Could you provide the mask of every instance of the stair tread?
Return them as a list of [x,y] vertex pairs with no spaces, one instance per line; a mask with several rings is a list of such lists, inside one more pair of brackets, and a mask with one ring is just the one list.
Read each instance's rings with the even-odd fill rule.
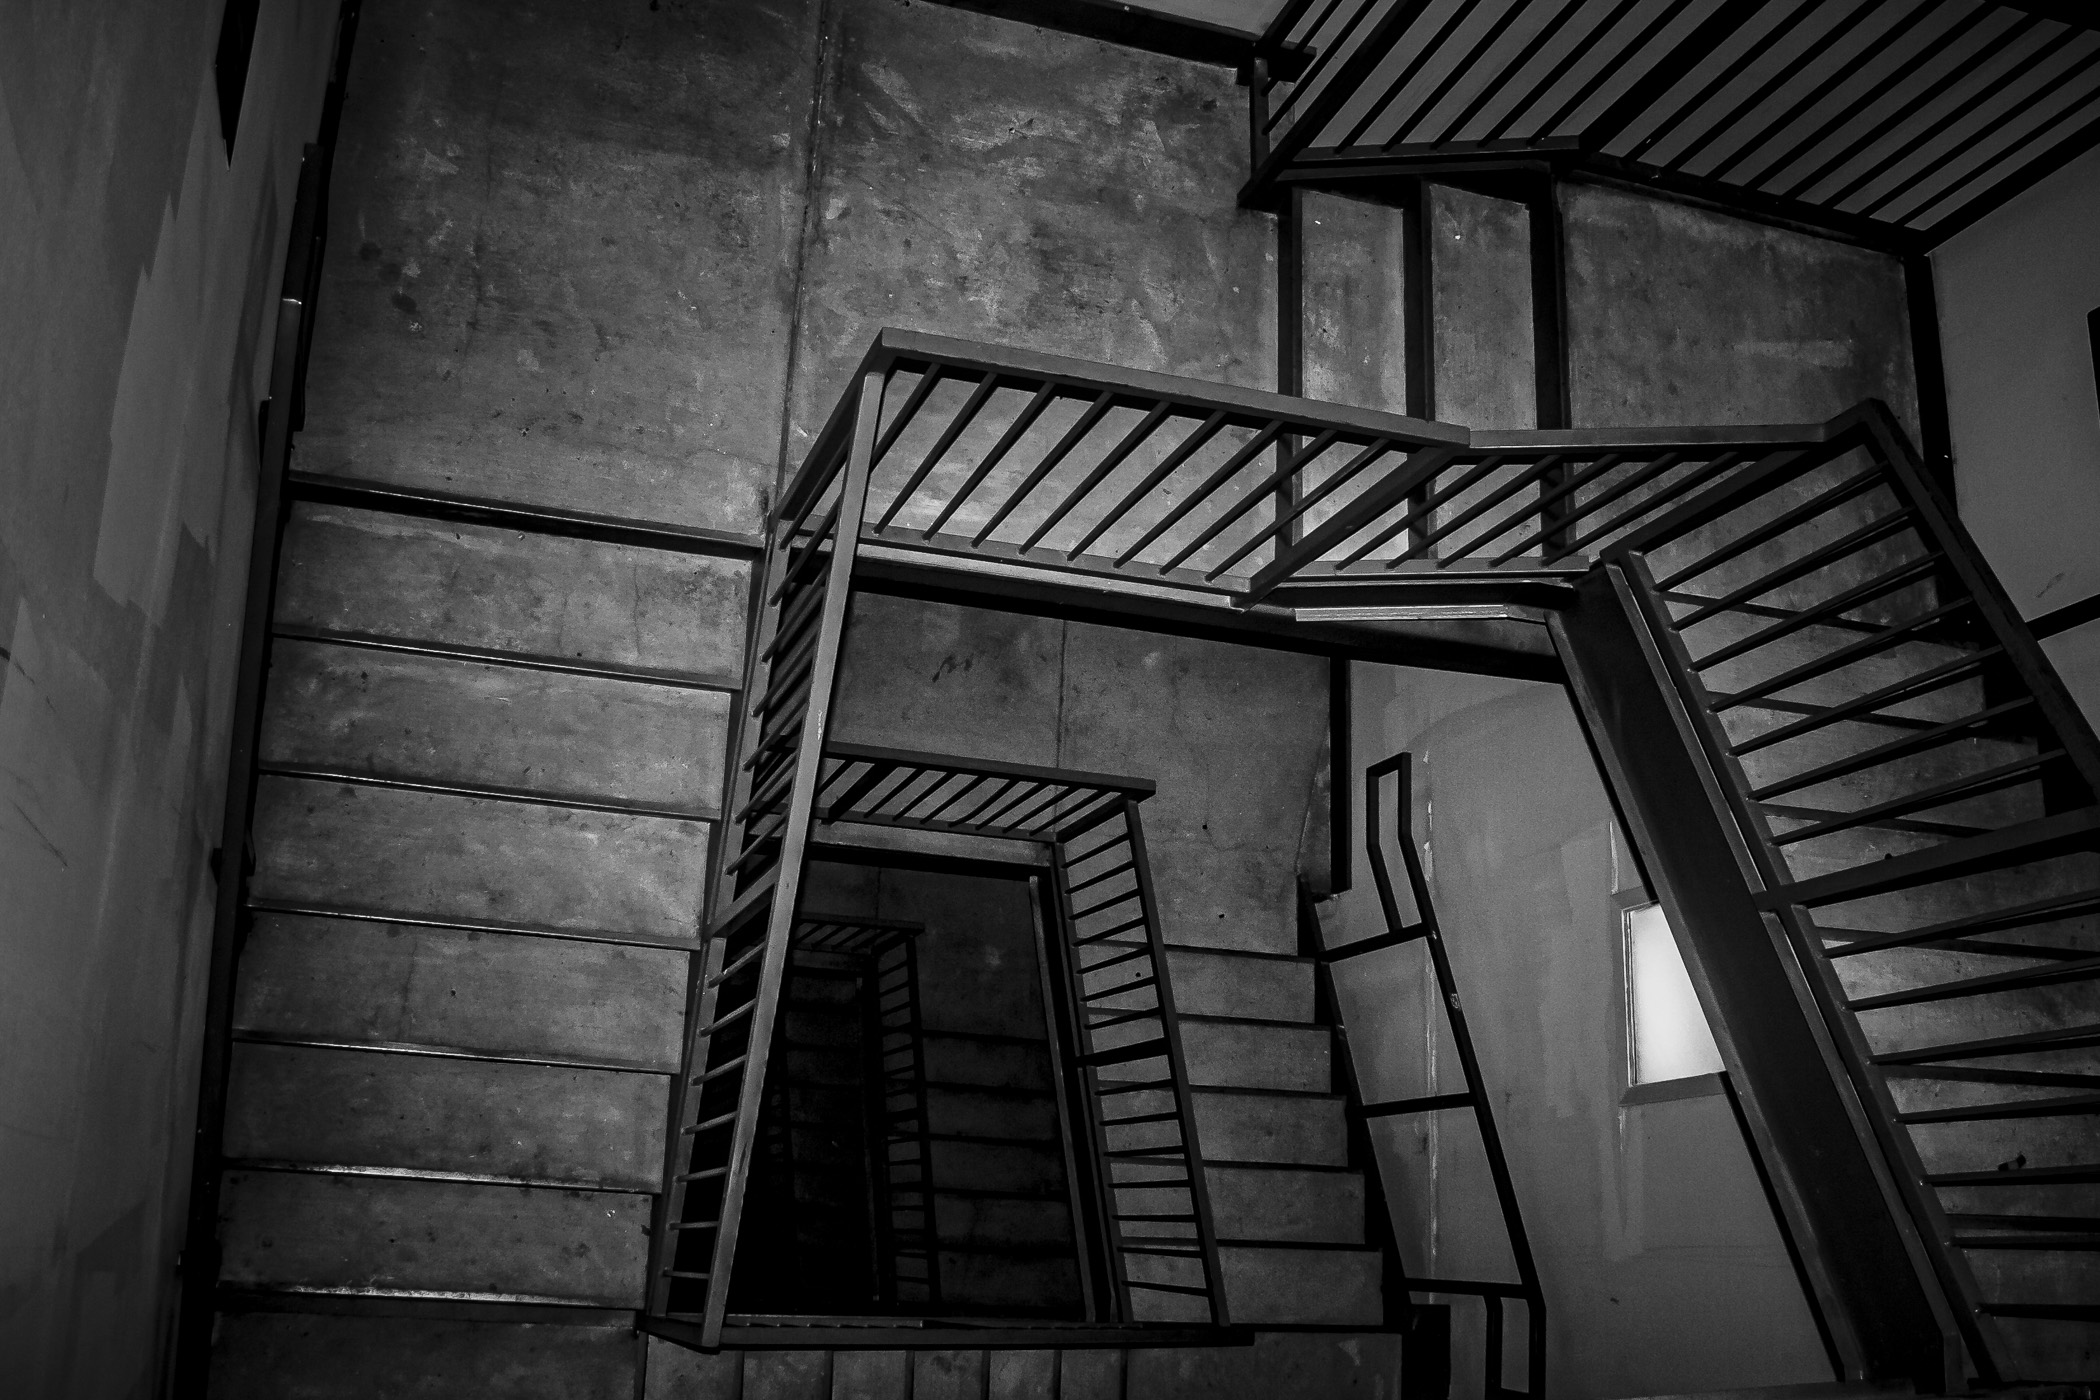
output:
[[1985,835],[1947,843],[1929,850],[1903,854],[1818,877],[1783,884],[1758,896],[1767,909],[1788,903],[1814,907],[1951,879],[1981,870],[2001,869],[2054,855],[2069,849],[2091,848],[2100,838],[2100,807],[2085,808],[2014,824]]

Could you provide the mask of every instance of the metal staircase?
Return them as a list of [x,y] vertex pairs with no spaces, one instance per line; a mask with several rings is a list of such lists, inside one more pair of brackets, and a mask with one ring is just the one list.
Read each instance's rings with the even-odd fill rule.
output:
[[[1266,629],[1372,656],[1394,634],[1322,633],[1325,616],[1489,615],[1509,625],[1471,644],[1517,674],[1539,674],[1541,620],[1700,981],[1813,1297],[1848,1371],[1933,1385],[2082,1374],[2100,1296],[2082,1275],[2100,1215],[2077,1194],[2100,1181],[2087,1131],[2095,1097],[2092,914],[2100,911],[2096,742],[1882,408],[1869,404],[1827,424],[1720,430],[1487,432],[889,330],[877,339],[775,518],[738,792],[692,1047],[651,1312],[720,1332],[718,1277],[731,1258],[754,1074],[810,823],[850,821],[1052,842],[1096,1134],[1114,1198],[1138,1164],[1172,1176],[1182,1202],[1117,1218],[1114,1315],[1224,1318],[1136,815],[1142,784],[823,743],[847,591],[863,583],[1079,616],[1091,609],[1221,635]],[[1527,1272],[1534,1378],[1543,1362],[1543,1298]],[[1194,1307],[1145,1311],[1126,1290]],[[1116,1136],[1156,1126],[1163,1144]]]
[[1832,436],[1847,449],[1827,463],[1775,465],[1692,501],[1624,545],[1607,566],[1615,591],[1651,641],[1650,663],[1678,706],[1758,908],[1798,965],[1842,1080],[1887,1170],[1893,1201],[1928,1263],[1977,1375],[1987,1383],[2087,1374],[2100,1304],[2087,1263],[2100,1238],[2088,1188],[2100,1183],[2100,1077],[2093,1062],[2100,1029],[2090,985],[2100,974],[2099,745],[1936,489],[1922,475],[1883,412],[1855,413]]

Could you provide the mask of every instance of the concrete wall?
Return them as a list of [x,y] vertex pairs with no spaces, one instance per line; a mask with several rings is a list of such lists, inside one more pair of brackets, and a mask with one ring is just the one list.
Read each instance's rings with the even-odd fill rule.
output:
[[[2096,408],[2096,371],[2086,318],[2100,303],[2100,153],[2089,153],[1947,242],[1933,254],[1957,483],[1963,520],[2024,615],[2034,616],[2100,592],[2100,553],[2092,544],[2100,529],[2100,408]],[[2090,717],[2100,719],[2100,628],[2089,624],[2048,641],[2044,646]]]
[[1167,939],[1174,943],[1272,953],[1296,952],[1296,875],[1324,876],[1327,866],[1325,763],[1327,665],[1318,658],[972,609],[863,595],[852,606],[834,733],[842,741],[1148,777],[1159,785],[1141,813]]
[[1569,185],[1561,193],[1567,252],[1572,416],[1576,426],[1716,425],[1820,421],[1871,397],[1886,401],[1916,439],[1916,398],[1901,264],[1887,255],[1603,187]]
[[[1570,183],[1560,191],[1567,259],[1571,411],[1578,427],[1748,424],[1823,420],[1869,397],[1886,400],[1915,435],[1916,401],[1901,264],[1886,255],[1626,192]],[[1519,203],[1432,185],[1428,228],[1436,417],[1480,428],[1529,427],[1535,423],[1528,219]],[[1398,210],[1317,193],[1307,198],[1305,328],[1307,394],[1396,409],[1404,404],[1404,350],[1399,309],[1404,278]]]
[[[1436,905],[1549,1302],[1548,1390],[1569,1398],[1656,1395],[1829,1380],[1829,1368],[1742,1135],[1721,1095],[1628,1105],[1616,889],[1636,882],[1568,698],[1558,687],[1360,664],[1351,667],[1357,759],[1367,764],[1404,748],[1416,756],[1415,833],[1428,833],[1424,851]],[[1408,1270],[1447,1277],[1515,1279],[1501,1219],[1469,1112],[1390,1121],[1380,1150]],[[1343,963],[1343,1004],[1367,1099],[1462,1091],[1465,1086],[1419,945]],[[1354,889],[1340,898],[1331,941],[1360,938],[1382,927],[1364,856],[1356,853]],[[1478,1394],[1479,1304],[1455,1299],[1455,1395]],[[1509,1307],[1509,1325],[1521,1337],[1522,1308]]]
[[0,21],[0,423],[0,1017],[0,1367],[20,1395],[114,1396],[150,1393],[165,1346],[189,1157],[214,881],[207,865],[221,815],[231,688],[257,462],[256,405],[266,391],[275,303],[301,143],[313,134],[336,7],[324,0],[264,6],[231,164],[223,142],[212,70],[220,4],[127,2],[100,6],[9,6]]
[[1235,207],[1244,164],[1243,96],[1227,72],[932,5],[888,0],[845,0],[831,9],[800,290],[787,462],[796,465],[876,329],[889,324],[1270,389],[1274,382],[1274,252],[1271,219]]

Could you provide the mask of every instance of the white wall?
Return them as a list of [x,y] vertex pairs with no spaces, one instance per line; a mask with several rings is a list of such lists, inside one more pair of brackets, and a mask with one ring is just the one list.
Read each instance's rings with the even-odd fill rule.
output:
[[[1383,928],[1363,853],[1362,768],[1404,748],[1416,758],[1414,833],[1427,836],[1427,872],[1548,1301],[1548,1392],[1566,1400],[1665,1395],[1830,1381],[1830,1368],[1747,1147],[1723,1096],[1628,1104],[1616,888],[1631,883],[1624,851],[1614,851],[1612,807],[1563,687],[1357,663],[1352,665],[1354,885],[1331,909],[1330,943],[1353,941]],[[1405,1265],[1417,1275],[1513,1280],[1496,1200],[1466,1111],[1383,1119],[1376,1131]],[[1337,964],[1338,987],[1367,1101],[1464,1089],[1417,944]],[[1480,1395],[1481,1312],[1475,1302],[1454,1300],[1454,1398]]]
[[[2073,162],[1952,239],[1933,254],[1961,517],[2023,614],[2032,617],[2100,592],[2100,418],[2087,314],[2100,305],[2100,150]],[[2088,624],[2044,644],[2089,717],[2100,717],[2100,624]]]
[[302,143],[314,134],[336,0],[264,5],[231,163],[223,143],[212,66],[223,0],[119,0],[0,7],[0,1186],[0,1393],[27,1396],[110,1397],[155,1394],[165,1358],[188,1175],[215,885],[207,865],[222,813],[231,696],[257,469],[256,402],[266,390],[273,312]]

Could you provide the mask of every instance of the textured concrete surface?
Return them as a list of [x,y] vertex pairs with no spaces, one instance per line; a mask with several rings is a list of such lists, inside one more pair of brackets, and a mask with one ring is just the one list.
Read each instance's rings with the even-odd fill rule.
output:
[[0,1202],[0,1350],[10,1387],[27,1394],[115,1396],[152,1392],[159,1383],[188,1176],[213,884],[207,857],[218,839],[239,618],[257,459],[257,403],[266,395],[281,263],[302,143],[312,137],[335,6],[327,0],[264,7],[230,156],[211,75],[222,5],[205,0],[126,0],[96,7],[10,5],[0,17],[0,365],[0,923],[0,1157],[9,1167]]
[[348,508],[304,505],[295,510],[285,541],[277,614],[279,622],[609,663],[735,676],[741,671],[748,565],[735,561],[419,520]]
[[1319,1396],[1331,1400],[1360,1396],[1372,1400],[1397,1400],[1402,1340],[1392,1334],[1338,1335],[1325,1336],[1265,1334],[1245,1348],[1146,1349],[1129,1353],[1128,1400],[1194,1400],[1198,1397],[1223,1394]]
[[344,124],[305,460],[314,469],[691,524],[754,530],[777,452],[810,86],[814,3],[558,4],[528,9],[472,1],[435,7],[374,5],[365,12]]
[[234,1021],[240,1029],[333,1040],[421,1043],[499,1054],[543,1055],[674,1068],[678,1062],[687,955],[679,951],[473,933],[403,924],[269,914],[259,916],[245,948]]
[[706,823],[573,810],[375,787],[272,778],[262,784],[255,821],[258,865],[251,885],[256,896],[381,910],[388,913],[494,919],[675,937],[695,937],[707,839]]
[[458,1172],[579,1185],[654,1190],[661,1171],[668,1094],[667,1077],[316,1047],[245,1044],[235,1047],[226,1150],[235,1159]]
[[1392,207],[1316,192],[1305,193],[1300,233],[1303,249],[1303,384],[1306,397],[1398,413],[1407,412],[1407,367],[1403,303],[1404,281],[1403,214]]
[[272,703],[262,748],[267,762],[403,777],[607,797],[711,813],[719,806],[730,697],[722,692],[678,690],[620,681],[288,641],[275,652]]
[[1261,387],[1274,385],[1273,248],[1269,219],[1234,207],[1243,171],[1243,99],[1227,72],[905,0],[847,0],[833,9],[837,26],[817,149],[787,457],[795,465],[875,330],[890,324]]
[[462,1291],[552,1299],[612,1307],[639,1306],[647,1242],[649,1198],[643,1195],[530,1187],[492,1188],[468,1183],[268,1172],[232,1172],[227,1175],[224,1201],[223,1278],[234,1284]]
[[629,1327],[486,1323],[390,1316],[338,1317],[281,1313],[242,1313],[221,1319],[211,1392],[216,1400],[364,1400],[380,1395],[415,1400],[633,1400],[636,1343]]
[[1571,184],[1562,192],[1568,259],[1571,396],[1577,426],[1712,424],[1820,421],[1868,397],[1885,399],[1915,435],[1916,413],[1901,267],[1889,256],[1617,191]]
[[845,741],[953,752],[1148,777],[1160,787],[1141,809],[1168,942],[1213,947],[1295,952],[1295,875],[1324,871],[1326,806],[1318,794],[1326,720],[1326,665],[1317,659],[1117,629],[1016,618],[984,611],[866,596],[856,603],[843,664],[836,734]]

